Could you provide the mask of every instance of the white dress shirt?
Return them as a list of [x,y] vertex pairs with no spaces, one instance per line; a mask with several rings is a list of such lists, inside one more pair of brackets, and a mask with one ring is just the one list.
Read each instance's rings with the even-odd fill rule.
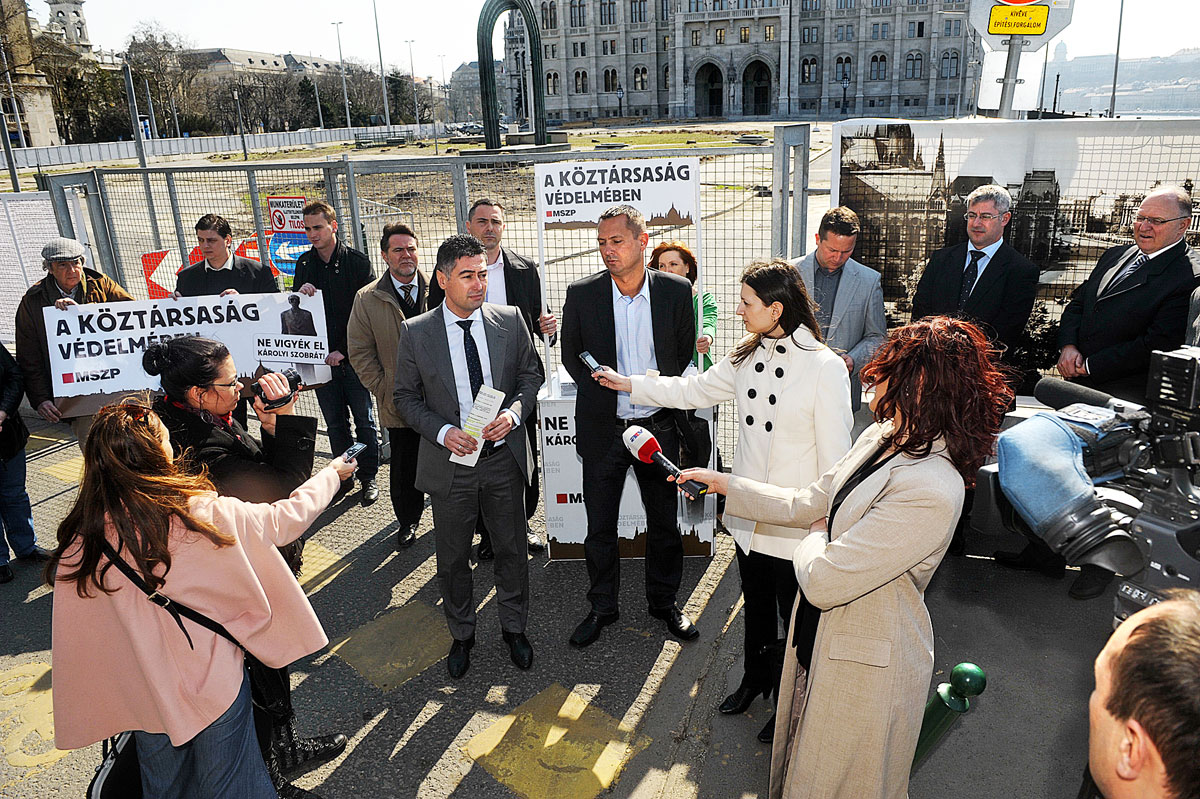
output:
[[972,244],[968,243],[967,256],[962,267],[964,272],[969,265],[971,260],[970,255],[973,251],[983,252],[984,256],[980,258],[977,267],[977,275],[975,283],[971,286],[973,291],[979,280],[982,277],[987,266],[993,258],[996,252],[1004,242],[1002,238],[983,248],[977,248]]
[[[612,295],[617,357],[617,371],[624,376],[641,375],[658,368],[655,351],[648,276],[644,275],[641,287],[633,297],[623,295],[613,280]],[[617,392],[617,417],[623,419],[643,418],[659,411],[660,407],[631,404],[629,392]]]
[[503,267],[504,263],[502,250],[496,262],[487,264],[487,288],[486,301],[491,304],[506,305],[512,304],[508,301]]
[[233,254],[231,253],[226,259],[226,260],[222,266],[218,267],[213,266],[209,260],[205,258],[204,263],[205,269],[216,272],[226,269],[231,269],[232,267]]
[[[411,300],[417,302],[417,292],[419,289],[415,271],[409,283],[402,283],[389,271],[388,273],[398,295],[403,299],[405,294],[403,288],[405,286],[412,286],[414,289],[411,296]],[[461,345],[461,335],[460,337],[460,347]]]
[[[443,303],[441,307],[444,320],[459,407],[459,424],[466,420],[474,404],[474,397],[472,393],[466,359],[463,331],[458,322],[466,320],[457,316]],[[481,309],[477,309],[467,318],[472,321],[470,331],[477,348],[483,375],[483,384],[494,388],[488,347]],[[437,444],[444,446],[445,434],[455,426],[448,423],[442,427],[437,436]],[[508,409],[500,411],[509,414],[515,428],[520,425],[520,420],[515,413]],[[504,440],[494,442],[495,446],[502,446]]]

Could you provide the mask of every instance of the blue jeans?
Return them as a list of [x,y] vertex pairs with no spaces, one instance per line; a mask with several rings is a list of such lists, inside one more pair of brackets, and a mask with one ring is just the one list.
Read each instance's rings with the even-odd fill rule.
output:
[[373,410],[371,394],[362,384],[351,366],[344,360],[340,365],[331,367],[331,381],[316,388],[315,392],[327,429],[332,453],[335,457],[340,455],[354,443],[350,430],[350,416],[352,412],[358,442],[366,444],[366,448],[357,458],[359,479],[363,482],[374,479],[378,473],[379,451],[377,431]]
[[[9,545],[11,545],[13,553],[21,557],[32,552],[35,546],[35,539],[30,500],[25,487],[26,479],[26,452],[22,450],[7,461],[0,461],[0,517],[3,523],[4,535],[0,535],[0,565],[8,564],[10,557]],[[8,545],[4,542],[7,536]]]
[[237,697],[228,710],[191,740],[179,747],[173,746],[167,735],[135,731],[144,797],[151,799],[276,799],[277,795],[267,771],[255,732],[248,674],[243,671],[243,680]]
[[1001,433],[997,441],[998,475],[1002,490],[1022,519],[1039,535],[1061,514],[1094,494],[1093,483],[1083,466],[1082,443],[1076,434],[1057,416],[1042,412]]

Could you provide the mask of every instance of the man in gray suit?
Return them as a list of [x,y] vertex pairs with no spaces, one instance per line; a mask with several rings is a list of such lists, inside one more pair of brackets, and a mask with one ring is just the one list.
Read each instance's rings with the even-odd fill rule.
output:
[[856,412],[860,406],[862,389],[858,372],[873,356],[886,337],[886,321],[879,273],[851,258],[861,226],[855,212],[843,205],[829,210],[822,218],[815,239],[817,249],[792,263],[799,271],[807,289],[817,306],[817,320],[828,346],[843,357],[850,374],[852,410]]
[[[454,640],[446,665],[455,680],[466,674],[475,637],[476,614],[469,554],[478,514],[482,513],[494,542],[496,591],[502,634],[514,663],[523,670],[532,666],[533,650],[525,635],[528,607],[528,574],[524,492],[532,473],[532,455],[523,425],[532,411],[543,379],[528,327],[515,307],[486,304],[487,266],[483,244],[469,234],[449,237],[437,251],[436,276],[446,298],[437,308],[403,322],[399,333],[394,403],[404,422],[421,436],[415,486],[430,495],[436,533],[437,572],[449,629]],[[483,385],[504,393],[499,414],[482,429],[482,443],[461,429]],[[449,460],[475,453],[479,459],[471,466]]]

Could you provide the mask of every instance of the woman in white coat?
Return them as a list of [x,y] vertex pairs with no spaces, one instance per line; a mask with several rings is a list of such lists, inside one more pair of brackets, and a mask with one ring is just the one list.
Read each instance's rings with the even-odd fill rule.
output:
[[[671,408],[701,408],[736,399],[740,433],[732,473],[749,479],[797,488],[808,485],[837,462],[850,447],[852,422],[848,374],[844,361],[823,344],[813,307],[798,271],[785,260],[751,262],[741,277],[741,300],[736,311],[748,332],[731,354],[703,373],[685,377],[622,376],[605,366],[593,376],[602,384],[617,391],[629,391],[634,403]],[[728,714],[745,712],[757,695],[777,691],[778,672],[772,662],[773,645],[779,638],[779,620],[787,624],[798,585],[790,561],[803,531],[740,519],[726,512],[723,522],[737,541],[737,558],[745,602],[744,676],[739,686],[718,708]],[[774,723],[769,722],[758,738],[770,742]]]

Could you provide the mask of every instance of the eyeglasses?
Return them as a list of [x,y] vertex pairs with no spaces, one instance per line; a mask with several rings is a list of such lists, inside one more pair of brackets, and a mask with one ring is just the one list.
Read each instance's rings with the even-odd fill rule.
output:
[[1179,216],[1172,218],[1162,219],[1164,218],[1148,217],[1139,215],[1134,218],[1135,224],[1148,224],[1155,227],[1163,225],[1169,222],[1190,218],[1187,216]]
[[963,218],[968,221],[981,220],[987,222],[997,219],[1003,215],[999,214],[983,213],[967,212],[963,214]]
[[209,387],[217,388],[232,389],[236,389],[240,384],[240,380],[236,379],[229,383],[209,383]]

